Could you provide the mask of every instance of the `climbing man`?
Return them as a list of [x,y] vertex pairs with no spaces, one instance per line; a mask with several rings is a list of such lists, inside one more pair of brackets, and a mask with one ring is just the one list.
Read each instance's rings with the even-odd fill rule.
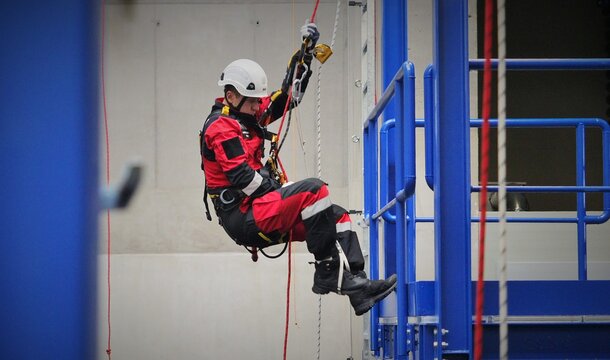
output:
[[348,296],[357,316],[364,314],[377,302],[389,295],[396,285],[396,275],[384,280],[369,280],[364,271],[364,260],[356,234],[351,228],[351,221],[346,210],[331,202],[327,185],[319,179],[311,178],[292,183],[279,184],[284,181],[272,161],[262,164],[265,140],[273,140],[273,135],[265,127],[283,116],[288,100],[291,108],[297,106],[307,85],[311,72],[310,68],[319,34],[315,23],[307,23],[301,28],[304,44],[291,58],[281,89],[267,95],[267,75],[258,63],[248,59],[236,60],[227,65],[217,84],[224,89],[224,96],[216,100],[200,134],[201,166],[206,178],[204,198],[208,220],[210,220],[207,197],[209,195],[221,225],[229,236],[239,245],[262,248],[288,241],[305,241],[308,249],[315,257],[315,270],[312,291],[318,294],[333,292]]

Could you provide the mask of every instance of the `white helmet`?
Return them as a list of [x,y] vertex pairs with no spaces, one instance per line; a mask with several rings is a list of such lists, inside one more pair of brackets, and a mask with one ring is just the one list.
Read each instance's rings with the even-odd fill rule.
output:
[[218,82],[218,86],[233,85],[235,88],[242,96],[259,98],[267,96],[267,77],[261,66],[257,63],[248,59],[238,59],[229,64],[223,71]]

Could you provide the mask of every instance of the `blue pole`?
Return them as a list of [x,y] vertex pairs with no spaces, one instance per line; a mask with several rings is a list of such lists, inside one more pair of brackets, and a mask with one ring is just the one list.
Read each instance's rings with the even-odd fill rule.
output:
[[[585,220],[586,214],[586,193],[582,192],[577,194],[577,215],[578,221],[577,225],[578,243],[578,267],[579,281],[587,280],[587,263],[586,240],[586,224]],[[576,178],[577,186],[585,186],[586,182],[585,151],[585,126],[581,124],[577,127],[576,136]]]
[[403,179],[403,191],[408,197],[406,201],[406,232],[405,236],[406,248],[405,262],[402,267],[406,267],[404,293],[398,297],[399,308],[398,315],[405,317],[405,326],[402,332],[405,339],[410,338],[405,332],[410,330],[406,325],[409,314],[408,290],[408,286],[415,286],[416,276],[416,249],[415,234],[416,224],[415,220],[416,216],[415,209],[415,171],[416,165],[415,142],[415,70],[412,62],[407,62],[404,83],[406,90],[403,95],[405,105],[404,124],[403,136],[405,140],[405,165]]
[[6,359],[57,359],[78,360],[95,358],[96,278],[98,167],[98,109],[97,104],[99,3],[95,1],[60,0],[27,2],[5,1],[0,6],[0,93],[0,200],[0,315],[3,331],[0,340],[1,358]]
[[[406,355],[406,313],[405,309],[406,291],[405,287],[406,283],[405,268],[405,248],[406,230],[405,226],[406,218],[406,209],[404,199],[396,203],[396,234],[394,255],[396,260],[396,265],[397,285],[396,289],[397,297],[397,320],[396,343],[396,359],[404,359]],[[395,98],[399,108],[397,115],[397,124],[398,128],[396,132],[397,141],[395,150],[397,154],[396,163],[396,171],[395,192],[399,191],[402,187],[401,183],[404,171],[404,139],[402,131],[404,128],[405,115],[404,102],[404,97],[406,77],[401,81],[396,88],[396,93]]]
[[[364,178],[365,195],[364,193],[365,205],[364,214],[369,223],[369,248],[370,252],[369,259],[369,275],[371,279],[379,279],[379,265],[378,220],[371,218],[378,206],[377,191],[377,181],[378,177],[377,168],[377,153],[378,149],[377,138],[377,119],[366,120],[363,133],[364,141],[364,163],[365,167]],[[380,329],[378,324],[379,310],[375,305],[370,312],[370,349],[378,355],[380,339],[379,334]]]
[[[407,21],[406,12],[407,10],[406,1],[383,1],[383,8],[382,33],[382,77],[383,89],[387,88],[396,73],[407,59]],[[390,264],[394,263],[395,255],[387,251],[387,249],[394,249],[396,244],[403,241],[396,232],[399,224],[393,224],[385,222],[384,227],[384,240],[386,252],[385,253],[386,264]],[[383,119],[397,118],[398,108],[403,98],[396,96],[386,108]],[[389,169],[394,165],[396,167],[398,162],[393,152],[389,154]],[[396,185],[395,176],[391,176],[384,180],[389,182],[388,189],[394,189]],[[398,272],[397,269],[405,264],[395,264],[395,269],[386,265],[386,275],[394,272]],[[404,334],[397,332],[395,346],[402,346],[398,341],[404,341]],[[398,137],[390,137],[390,144],[388,145],[390,149],[394,148],[393,142],[392,138],[396,138],[403,135],[396,131]],[[402,174],[396,169],[395,170],[399,178]],[[398,323],[403,322],[406,320],[398,318]],[[397,207],[396,216],[400,216]],[[404,305],[397,303],[398,308]]]
[[[380,171],[382,179],[388,179],[390,176],[389,165],[389,148],[390,130],[395,127],[395,119],[388,119],[382,124],[380,132]],[[387,181],[380,181],[380,197],[382,205],[390,202],[390,194],[388,190],[389,185]],[[388,223],[395,224],[396,220],[396,216],[388,211],[387,211],[382,214],[383,219]]]
[[[415,283],[416,277],[416,257],[415,228],[416,224],[415,203],[416,168],[415,129],[415,69],[413,63],[409,62],[406,65],[404,83],[406,90],[403,94],[403,100],[405,105],[403,137],[405,160],[404,173],[402,182],[403,186],[401,190],[406,196],[407,215],[406,252],[406,279],[407,284]],[[404,303],[407,304],[406,297]]]
[[[610,186],[610,130],[605,128],[602,132],[603,139],[602,140],[602,148],[603,154],[602,154],[603,174],[604,180],[603,184],[606,186]],[[604,193],[604,211],[606,214],[610,214],[610,192]],[[609,215],[606,219],[608,219]]]
[[[435,98],[437,102],[435,117],[439,121],[435,140],[438,146],[435,156],[434,178],[435,200],[435,266],[436,307],[439,328],[435,337],[437,342],[436,357],[441,359],[443,353],[471,355],[472,348],[471,254],[470,203],[470,139],[469,112],[467,0],[434,0],[434,63],[436,86]],[[444,329],[449,332],[443,335]]]
[[435,128],[434,123],[434,69],[432,65],[429,65],[424,72],[424,111],[425,145],[425,179],[428,186],[431,190],[434,190],[434,168],[433,164],[434,154],[434,147],[435,145],[433,141]]

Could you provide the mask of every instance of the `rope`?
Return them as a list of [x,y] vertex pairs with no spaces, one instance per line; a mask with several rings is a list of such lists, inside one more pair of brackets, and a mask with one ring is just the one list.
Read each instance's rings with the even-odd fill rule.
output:
[[499,64],[498,71],[498,139],[497,147],[498,155],[498,174],[499,190],[498,194],[499,202],[499,228],[500,232],[499,247],[500,254],[499,263],[499,291],[500,349],[499,358],[502,360],[508,359],[508,335],[507,316],[508,312],[507,305],[507,251],[506,228],[506,132],[505,124],[506,120],[506,43],[505,20],[505,0],[498,0],[497,5],[497,9],[498,57]]
[[[317,175],[318,179],[322,179],[321,151],[321,77],[323,65],[321,62],[318,67],[316,97],[316,147],[317,151],[316,153]],[[318,316],[317,339],[317,355],[316,359],[319,360],[321,351],[321,330],[322,308],[322,297],[319,293],[318,298]],[[340,12],[341,0],[338,0],[337,3],[334,23],[332,37],[330,46],[331,50],[334,48]]]
[[[289,332],[289,324],[290,318],[289,314],[290,304],[290,294],[291,268],[292,251],[291,240],[293,239],[288,239],[288,273],[287,277],[286,298],[286,305],[285,328],[284,342],[283,353],[283,359],[286,360],[287,352],[287,347]],[[286,115],[288,111],[292,96],[292,85],[288,91],[288,97],[278,132],[278,137],[280,136],[282,127],[284,123]],[[283,165],[276,150],[276,155],[278,163],[284,176],[285,181],[288,181]],[[315,6],[310,21],[314,22],[318,6],[320,0],[316,0]],[[296,74],[296,70],[294,73]],[[294,82],[294,78],[292,81]]]
[[493,0],[486,0],[485,9],[484,54],[485,55],[484,72],[483,97],[483,124],[481,138],[481,157],[480,180],[481,184],[480,201],[480,210],[481,214],[480,219],[478,270],[478,274],[476,298],[475,343],[475,360],[480,360],[482,357],[483,343],[482,319],[483,307],[484,281],[485,247],[486,213],[487,195],[487,190],[489,163],[489,124],[491,96],[491,60],[492,52]]
[[[103,105],[103,112],[105,131],[106,159],[106,185],[110,185],[110,159],[109,136],[109,130],[107,116],[107,107],[105,87],[104,57],[105,43],[105,1],[101,1],[101,24],[102,22],[101,37],[100,66],[101,70],[101,82]],[[111,227],[110,216],[110,209],[107,209],[106,218],[107,216],[107,325],[108,329],[106,353],[109,360],[110,360],[112,351],[111,348],[111,238],[110,231]]]
[[[316,126],[317,140],[316,144],[317,154],[316,158],[317,168],[317,177],[321,179],[322,178],[321,159],[321,91],[321,76],[322,72],[323,64],[320,63],[318,67],[317,81],[316,104]],[[339,19],[340,11],[341,0],[338,0],[336,9],[335,18],[331,42],[330,46],[331,50],[334,48]]]
[[284,340],[283,355],[283,359],[286,360],[289,329],[289,316],[290,294],[291,268],[291,257],[292,252],[291,247],[292,240],[291,242],[289,238],[288,245],[288,273],[287,277],[286,296],[287,300],[286,301],[286,310],[285,333]]
[[[106,83],[104,73],[104,54],[105,44],[106,22],[106,5],[104,1],[102,1],[102,33],[100,57],[100,63],[102,82],[102,95],[104,110],[104,126],[106,138],[106,185],[110,185],[110,137],[108,134],[108,114],[106,106]],[[111,248],[110,235],[110,209],[106,209],[106,214],[107,249],[107,264],[106,262],[107,272],[106,276],[108,290],[107,307],[108,337],[108,341],[106,345],[106,353],[108,359],[112,359],[112,348],[110,342],[112,330],[112,326],[110,320],[110,252]]]

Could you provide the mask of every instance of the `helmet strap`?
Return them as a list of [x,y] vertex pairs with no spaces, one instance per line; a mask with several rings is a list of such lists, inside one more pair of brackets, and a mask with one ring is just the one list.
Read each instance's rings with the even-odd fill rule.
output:
[[247,100],[249,98],[240,94],[241,97],[242,95],[242,98],[238,105],[236,106],[235,106],[228,100],[227,96],[227,92],[231,90],[225,90],[225,97],[224,95],[225,100],[231,109],[239,113],[243,105]]

